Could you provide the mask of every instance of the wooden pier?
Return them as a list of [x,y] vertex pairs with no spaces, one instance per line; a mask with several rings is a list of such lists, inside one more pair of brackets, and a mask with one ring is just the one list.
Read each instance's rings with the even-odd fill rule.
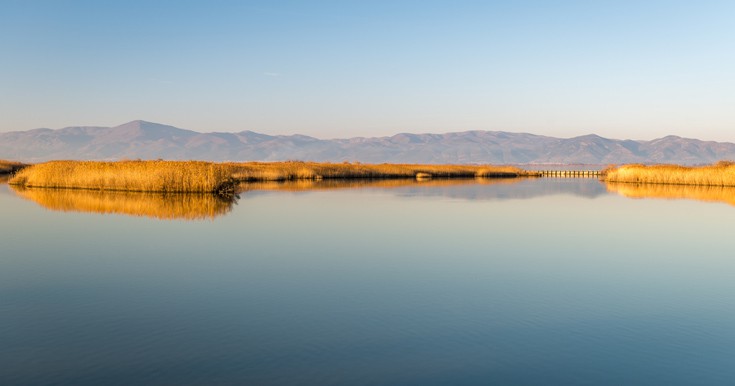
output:
[[599,177],[603,175],[603,172],[599,170],[542,170],[538,172],[540,172],[541,176],[546,177],[572,178],[585,177]]

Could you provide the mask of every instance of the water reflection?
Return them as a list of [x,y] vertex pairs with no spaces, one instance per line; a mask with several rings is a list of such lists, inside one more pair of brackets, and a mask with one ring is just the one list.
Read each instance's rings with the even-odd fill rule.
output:
[[[514,178],[510,179],[443,179],[417,180],[410,179],[366,180],[311,180],[243,183],[239,188],[239,197],[252,198],[274,191],[285,192],[298,192],[353,189],[371,189],[384,190],[401,197],[438,197],[467,200],[494,200],[527,199],[550,195],[564,194],[592,198],[607,194],[604,186],[595,179],[560,179]],[[54,189],[23,189],[11,187],[12,191],[18,196],[35,202],[45,208],[57,211],[142,216],[170,220],[189,220],[212,219],[230,212],[235,201],[207,194],[172,194]]]
[[231,211],[235,200],[227,200],[211,194],[173,194],[126,192],[113,192],[61,189],[23,189],[11,187],[18,196],[35,202],[45,208],[56,211],[73,212],[86,212],[104,214],[119,214],[154,218],[168,220],[180,219],[185,220],[192,220],[213,219]]
[[674,185],[658,184],[642,184],[620,183],[606,183],[607,190],[629,198],[634,198],[638,199],[647,198],[670,199],[685,199],[709,202],[720,202],[735,205],[735,188],[731,187],[711,186]]
[[253,182],[248,182],[240,184],[240,193],[255,191],[288,191],[293,192],[319,190],[376,188],[381,189],[401,188],[410,187],[426,188],[479,185],[479,186],[494,185],[505,185],[514,184],[522,180],[517,178],[490,179],[484,178],[478,178],[474,179],[337,179],[315,180],[277,181]]
[[[217,221],[181,222],[94,215],[71,215],[43,210],[15,195],[38,196],[44,191],[14,193],[0,184],[0,343],[0,385],[144,385],[167,384],[317,385],[568,384],[730,384],[733,380],[735,261],[730,226],[733,216],[721,206],[669,201],[636,201],[616,197],[595,179],[541,179],[498,180],[479,185],[473,181],[378,181],[366,184],[322,182],[260,185],[260,189],[295,190],[288,192],[247,190],[239,207]],[[54,199],[100,192],[46,191]],[[335,186],[367,188],[313,192],[313,187]],[[138,194],[107,194],[120,198],[146,197]]]
[[[240,186],[240,193],[245,199],[272,191],[297,192],[349,189],[375,189],[389,191],[397,196],[414,197],[439,197],[468,200],[495,200],[528,199],[559,194],[590,198],[595,198],[609,193],[615,193],[630,198],[686,199],[710,202],[720,202],[735,205],[735,188],[731,187],[612,183],[602,183],[594,179],[537,179],[518,178],[514,179],[440,179],[419,181],[407,179],[385,180],[314,180],[246,183]],[[207,194],[175,194],[115,192],[57,189],[20,189],[12,187],[12,191],[18,196],[35,202],[45,208],[56,211],[130,215],[169,220],[190,220],[213,219],[231,212],[234,201]],[[4,176],[0,176],[0,184],[8,179]]]
[[567,179],[531,178],[511,178],[509,179],[448,179],[416,180],[407,179],[385,180],[342,180],[296,181],[245,183],[240,186],[240,192],[244,193],[244,197],[251,197],[262,191],[278,191],[301,192],[316,190],[345,189],[377,189],[389,191],[399,196],[422,197],[439,197],[469,200],[491,200],[528,199],[551,195],[569,195],[592,198],[608,194],[604,185],[595,179],[583,178]]

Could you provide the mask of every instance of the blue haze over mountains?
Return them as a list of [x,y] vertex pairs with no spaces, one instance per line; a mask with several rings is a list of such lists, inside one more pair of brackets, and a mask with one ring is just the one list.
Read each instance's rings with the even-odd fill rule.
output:
[[267,135],[249,131],[234,133],[202,133],[144,121],[134,121],[115,127],[69,127],[57,130],[45,129],[0,133],[0,158],[31,162],[61,159],[100,160],[137,159],[190,159],[220,161],[274,161],[289,160],[382,163],[481,163],[514,164],[575,163],[592,164],[659,163],[703,164],[725,159],[735,159],[735,144],[684,138],[673,136],[647,141],[607,139],[593,134],[567,139],[530,134],[495,131],[470,131],[441,134],[399,134],[387,137],[331,139],[322,139],[301,135]]

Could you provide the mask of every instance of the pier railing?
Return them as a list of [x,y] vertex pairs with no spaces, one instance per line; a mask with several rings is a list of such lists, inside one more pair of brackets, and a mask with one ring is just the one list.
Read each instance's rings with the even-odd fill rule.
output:
[[603,172],[599,170],[542,170],[538,172],[540,172],[541,176],[546,177],[599,177],[603,175]]

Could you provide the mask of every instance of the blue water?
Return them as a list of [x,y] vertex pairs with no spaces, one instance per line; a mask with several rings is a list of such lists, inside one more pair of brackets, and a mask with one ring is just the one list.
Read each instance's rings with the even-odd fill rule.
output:
[[653,385],[730,384],[735,378],[735,243],[731,234],[735,208],[726,204],[679,200],[630,199],[609,193],[593,179],[537,179],[497,185],[466,184],[443,186],[375,187],[298,192],[246,191],[231,211],[211,219],[189,221],[47,209],[0,184],[0,385],[179,385],[183,384],[328,385],[649,384]]

